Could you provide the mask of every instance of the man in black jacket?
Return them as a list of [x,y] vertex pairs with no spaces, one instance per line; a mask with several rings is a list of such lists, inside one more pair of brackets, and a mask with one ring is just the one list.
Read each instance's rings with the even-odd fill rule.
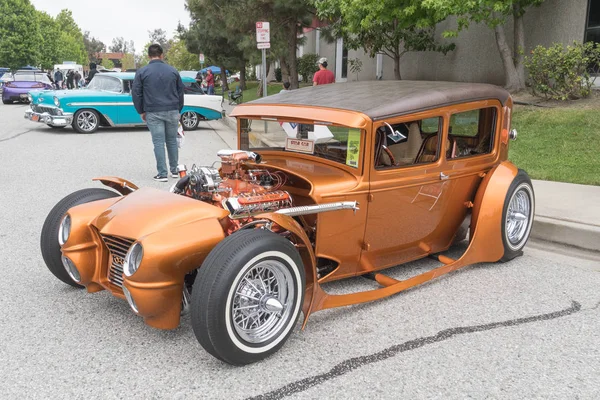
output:
[[97,66],[97,64],[93,62],[89,64],[90,70],[88,75],[86,79],[85,78],[86,85],[90,83],[96,73],[98,73]]
[[132,96],[135,108],[147,124],[152,136],[158,174],[153,179],[165,183],[168,179],[168,172],[166,167],[165,150],[165,143],[167,150],[170,170],[172,177],[179,178],[177,172],[178,156],[177,133],[180,114],[184,104],[184,86],[178,71],[163,61],[163,48],[156,43],[148,47],[149,64],[136,72],[132,92]]

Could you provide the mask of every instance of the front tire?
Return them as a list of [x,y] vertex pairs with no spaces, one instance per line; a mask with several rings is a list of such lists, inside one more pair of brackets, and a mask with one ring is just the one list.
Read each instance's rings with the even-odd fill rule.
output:
[[60,200],[49,213],[42,228],[40,243],[42,255],[48,269],[59,279],[63,282],[77,288],[83,288],[70,277],[62,263],[61,256],[61,248],[58,239],[59,226],[63,217],[69,209],[77,205],[99,200],[111,198],[120,196],[118,194],[109,190],[98,188],[90,188],[77,191]]
[[95,110],[87,109],[82,110],[78,110],[75,114],[73,119],[72,126],[77,132],[82,133],[94,133],[98,128],[100,124],[100,120],[99,115]]
[[181,115],[180,120],[181,123],[185,131],[189,131],[197,129],[198,126],[201,119],[203,119],[200,115],[195,112],[191,111],[186,111]]
[[303,302],[305,285],[305,275],[302,260],[297,250],[288,240],[272,232],[261,230],[249,230],[235,233],[221,241],[211,252],[199,270],[192,293],[191,308],[191,322],[196,337],[205,350],[217,358],[233,365],[244,365],[264,359],[281,348],[291,333],[299,316]]
[[525,171],[519,169],[518,173],[509,187],[504,203],[502,218],[502,237],[504,248],[504,254],[501,260],[503,262],[509,261],[523,254],[522,250],[528,241],[532,227],[535,207],[535,198],[533,189],[530,178]]

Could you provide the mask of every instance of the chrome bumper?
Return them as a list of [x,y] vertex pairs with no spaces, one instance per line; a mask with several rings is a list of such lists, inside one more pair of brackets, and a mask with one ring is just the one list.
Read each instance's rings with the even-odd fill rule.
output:
[[73,120],[73,113],[66,113],[62,115],[51,115],[47,113],[41,113],[35,112],[31,109],[25,111],[24,118],[30,120],[34,122],[38,122],[53,126],[66,126],[71,124]]

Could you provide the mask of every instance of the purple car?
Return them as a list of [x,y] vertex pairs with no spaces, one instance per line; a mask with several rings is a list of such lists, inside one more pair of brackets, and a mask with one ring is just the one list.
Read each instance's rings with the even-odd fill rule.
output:
[[51,82],[45,73],[38,71],[24,70],[15,72],[13,76],[13,80],[5,83],[3,88],[2,97],[2,102],[5,104],[10,104],[16,101],[29,103],[28,92],[32,90],[49,90],[53,89]]

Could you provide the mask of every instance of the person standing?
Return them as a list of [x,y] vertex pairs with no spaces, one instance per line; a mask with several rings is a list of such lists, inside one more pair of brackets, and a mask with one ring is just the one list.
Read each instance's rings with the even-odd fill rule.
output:
[[313,86],[328,84],[335,83],[335,78],[334,73],[327,69],[327,58],[323,57],[318,60],[319,70],[314,74],[313,81]]
[[207,72],[206,81],[208,93],[206,94],[210,95],[214,95],[215,94],[214,87],[214,76],[211,69],[208,69]]
[[165,144],[167,149],[170,173],[173,178],[180,178],[177,172],[178,156],[177,133],[180,114],[184,104],[184,86],[181,78],[177,70],[164,62],[163,49],[159,44],[152,44],[148,49],[149,64],[137,71],[134,80],[132,92],[132,97],[135,108],[147,124],[152,136],[156,161],[157,175],[152,179],[165,183],[168,179],[165,155]]
[[54,80],[56,87],[57,91],[58,90],[62,89],[62,83],[64,78],[63,74],[60,69],[59,67],[55,72],[54,75]]
[[98,73],[97,66],[97,64],[93,62],[89,64],[90,70],[86,79],[86,85],[90,83],[96,73]]
[[82,78],[80,73],[78,72],[80,71],[75,70],[73,76],[74,83],[75,87],[75,89],[79,89],[80,87],[80,82]]
[[72,90],[74,88],[73,81],[74,76],[74,72],[73,70],[69,70],[67,73],[67,88],[68,90]]

